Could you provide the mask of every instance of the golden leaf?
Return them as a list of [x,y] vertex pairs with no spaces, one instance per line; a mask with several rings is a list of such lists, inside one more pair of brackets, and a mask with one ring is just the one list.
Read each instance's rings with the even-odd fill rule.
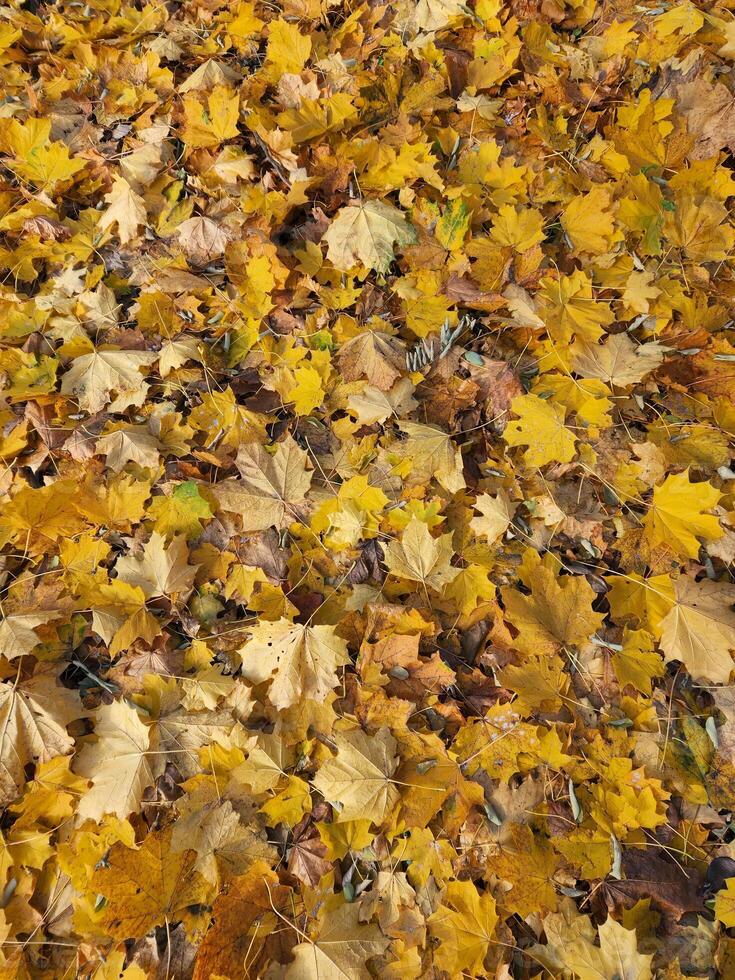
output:
[[336,635],[333,626],[305,626],[283,619],[275,623],[262,622],[252,631],[251,638],[240,651],[243,676],[256,685],[270,679],[268,694],[269,701],[278,708],[287,708],[303,698],[322,700],[338,683],[337,668],[349,662],[346,642]]
[[327,258],[336,268],[347,271],[358,264],[386,273],[394,257],[394,245],[412,244],[415,240],[415,233],[399,210],[380,201],[371,200],[363,203],[354,203],[342,209],[335,218],[324,236],[328,246]]
[[391,811],[398,799],[398,789],[392,784],[390,778],[397,766],[396,741],[386,728],[381,728],[376,735],[369,737],[360,730],[336,736],[337,756],[324,762],[313,781],[313,785],[338,811],[338,822],[367,818],[377,824],[381,823]]
[[384,548],[386,568],[395,575],[440,591],[446,585],[454,580],[461,570],[453,567],[449,564],[453,554],[451,535],[442,535],[437,538],[433,538],[426,524],[414,517],[403,532],[400,542],[390,541]]

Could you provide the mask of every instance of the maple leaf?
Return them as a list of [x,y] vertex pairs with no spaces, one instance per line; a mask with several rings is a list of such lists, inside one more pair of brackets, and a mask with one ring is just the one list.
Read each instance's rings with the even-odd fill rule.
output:
[[194,925],[198,912],[197,907],[206,904],[211,892],[206,882],[194,869],[196,854],[192,849],[177,853],[171,849],[171,829],[148,834],[140,849],[130,849],[120,842],[114,845],[107,856],[104,866],[97,869],[92,878],[90,886],[107,899],[99,923],[113,938],[142,937],[157,925],[170,921],[182,920]]
[[150,730],[140,719],[137,711],[120,700],[99,708],[95,725],[96,743],[86,746],[79,755],[76,766],[77,771],[91,780],[92,786],[80,801],[77,812],[80,819],[90,818],[98,820],[110,812],[124,819],[140,805],[144,790],[151,785],[163,768],[162,758],[151,751]]
[[25,782],[25,766],[47,762],[57,756],[63,756],[72,751],[75,742],[67,733],[66,726],[70,721],[86,713],[77,697],[59,686],[53,674],[41,672],[22,683],[15,684],[7,682],[0,684],[0,725],[4,735],[0,752],[0,794],[4,805],[11,801]]
[[696,680],[727,684],[733,665],[731,651],[735,651],[735,614],[731,608],[735,600],[735,588],[728,584],[705,581],[698,583],[687,577],[681,577],[676,584],[676,601],[661,623],[661,647],[667,660],[680,660]]
[[615,620],[628,621],[632,619],[645,626],[658,638],[661,631],[661,623],[670,610],[675,600],[675,587],[670,575],[658,575],[643,579],[640,575],[631,574],[625,577],[611,576],[607,580],[610,587],[608,597]]
[[339,354],[339,363],[344,379],[350,382],[364,376],[373,385],[383,391],[389,391],[405,367],[404,347],[399,340],[379,331],[370,330],[360,334],[343,344]]
[[327,258],[336,268],[347,271],[359,263],[381,272],[387,272],[394,257],[394,245],[412,244],[415,240],[415,233],[399,210],[381,201],[370,200],[363,203],[357,202],[341,209],[323,237],[328,246]]
[[453,600],[463,615],[468,615],[474,611],[480,601],[493,599],[495,595],[495,585],[490,581],[487,569],[473,563],[459,570],[459,574],[444,588],[444,597]]
[[75,397],[78,401],[80,408],[90,413],[97,413],[111,401],[111,392],[115,392],[128,403],[147,390],[139,370],[155,362],[157,355],[151,352],[134,351],[97,350],[76,358],[63,378],[61,392]]
[[206,97],[206,108],[196,91],[185,94],[183,101],[185,120],[185,125],[182,135],[184,141],[190,148],[217,147],[223,142],[238,135],[239,97],[225,85],[216,85]]
[[534,394],[526,394],[513,399],[510,410],[520,418],[508,422],[503,433],[503,437],[509,446],[527,446],[523,456],[527,465],[539,467],[551,462],[568,462],[574,458],[576,438],[564,424],[565,412],[563,406],[543,400]]
[[311,38],[302,34],[297,26],[280,17],[270,23],[268,31],[268,42],[266,56],[269,63],[277,67],[277,77],[285,73],[297,73],[301,71],[309,58],[312,46]]
[[598,255],[609,251],[616,238],[613,214],[609,211],[611,200],[609,189],[601,187],[595,187],[586,194],[575,197],[567,207],[561,217],[561,224],[575,249]]
[[359,910],[357,906],[345,902],[335,910],[331,910],[322,921],[318,936],[312,941],[301,943],[293,950],[294,961],[286,969],[284,975],[289,980],[320,980],[324,978],[353,977],[357,980],[368,980],[371,974],[366,965],[368,960],[383,953],[389,944],[389,940],[374,926],[363,925],[358,921]]
[[169,496],[161,496],[153,499],[147,512],[154,522],[154,533],[158,533],[170,540],[177,534],[183,534],[187,539],[197,537],[202,531],[201,521],[210,519],[213,515],[208,503],[200,494],[198,486],[194,481],[188,480],[178,485]]
[[543,218],[541,214],[531,209],[522,209],[518,210],[509,204],[501,207],[490,231],[490,237],[501,245],[509,246],[518,252],[525,252],[543,240]]
[[735,878],[726,878],[724,889],[720,889],[715,896],[715,904],[714,909],[716,919],[728,928],[732,926],[735,922]]
[[228,240],[227,234],[216,222],[209,218],[201,216],[184,220],[177,228],[177,234],[179,242],[184,252],[191,263],[197,265],[206,265],[224,253]]
[[430,932],[441,941],[436,954],[437,966],[453,975],[466,971],[473,975],[483,973],[483,961],[490,948],[498,918],[493,897],[487,893],[480,895],[472,882],[451,881],[447,884],[441,905],[428,921]]
[[519,591],[505,588],[502,592],[507,618],[520,632],[512,643],[523,652],[533,655],[554,653],[564,646],[581,644],[589,638],[601,624],[604,617],[591,609],[594,592],[583,576],[562,576],[558,574],[558,564],[548,555],[541,561],[535,552],[528,549],[520,575],[524,584],[532,591],[528,597]]
[[440,591],[458,575],[460,570],[451,566],[450,562],[454,552],[451,535],[447,534],[434,539],[425,523],[414,517],[405,529],[399,542],[390,542],[384,547],[385,565],[395,575]]
[[146,225],[147,215],[144,200],[135,192],[124,178],[116,177],[111,190],[105,197],[108,207],[99,220],[98,227],[103,231],[117,225],[119,239],[122,244],[126,244],[136,237],[140,226]]
[[465,15],[465,10],[460,0],[418,0],[413,21],[417,29],[421,31],[432,32],[447,26],[453,18]]
[[438,884],[442,884],[452,875],[452,862],[456,855],[454,849],[448,841],[435,839],[430,829],[412,828],[408,836],[399,838],[396,842],[392,856],[394,860],[409,862],[407,876],[413,885],[418,888],[424,885],[431,874]]
[[181,336],[163,344],[159,355],[159,371],[163,379],[173,371],[181,367],[189,360],[201,361],[201,355],[196,340],[190,337]]
[[471,221],[471,215],[463,201],[456,200],[448,204],[441,218],[437,223],[435,230],[435,235],[440,244],[449,251],[456,251],[462,247]]
[[8,147],[15,156],[12,162],[12,168],[19,178],[34,184],[40,188],[53,191],[57,183],[67,181],[87,166],[86,160],[72,158],[67,147],[63,143],[50,140],[51,128],[51,120],[42,118],[29,118],[23,123],[15,119],[11,119],[7,134]]
[[252,632],[251,638],[240,651],[243,676],[255,684],[271,679],[267,697],[276,708],[287,708],[303,697],[321,700],[337,685],[337,668],[349,662],[346,642],[335,635],[334,626],[305,626],[284,620],[274,623],[261,622]]
[[369,737],[360,730],[335,736],[337,756],[324,762],[313,780],[314,787],[338,809],[338,822],[366,817],[379,825],[392,809],[398,798],[398,789],[389,781],[397,765],[396,741],[386,728],[381,728],[376,735]]
[[148,599],[180,593],[185,597],[191,590],[196,572],[196,566],[189,566],[187,562],[189,553],[184,537],[174,537],[167,549],[164,538],[155,530],[143,549],[143,559],[128,557],[120,558],[116,564],[117,578],[131,585],[140,587]]
[[0,651],[6,659],[11,660],[26,654],[30,654],[40,641],[35,628],[59,617],[62,613],[52,610],[36,613],[18,613],[6,615],[0,624]]
[[677,94],[681,112],[686,118],[689,131],[696,137],[696,144],[693,154],[694,158],[706,160],[714,156],[718,150],[735,142],[735,134],[732,121],[732,94],[726,86],[719,84],[712,85],[700,77],[681,86]]
[[577,270],[570,276],[563,276],[558,280],[546,279],[542,281],[542,289],[539,294],[542,306],[540,311],[546,314],[543,318],[550,334],[558,344],[566,344],[573,336],[593,344],[598,342],[603,333],[602,328],[613,322],[613,312],[608,305],[596,300],[593,292],[591,278],[582,270]]
[[689,470],[667,477],[663,484],[655,488],[650,510],[644,520],[647,537],[652,544],[665,544],[673,548],[683,557],[698,557],[700,546],[699,537],[711,540],[721,537],[723,532],[717,517],[703,512],[715,507],[721,496],[720,492],[707,482],[695,484],[690,483]]
[[653,975],[651,965],[652,955],[639,953],[637,947],[637,939],[635,931],[623,927],[611,917],[606,920],[599,928],[600,954],[601,967],[607,975],[616,974],[626,980],[649,980]]
[[393,391],[385,393],[371,386],[364,387],[362,392],[351,395],[348,402],[350,411],[356,418],[359,424],[366,426],[384,422],[407,405],[415,404],[410,394],[413,388],[411,382],[407,379],[403,379],[394,386]]
[[115,472],[119,472],[131,461],[141,466],[154,468],[158,466],[160,459],[160,452],[158,440],[144,427],[140,426],[130,426],[123,428],[117,429],[99,439],[96,445],[96,452],[106,455],[108,466]]
[[505,493],[502,491],[495,497],[489,494],[482,494],[477,497],[473,506],[483,516],[471,518],[470,525],[472,532],[479,537],[485,537],[490,545],[501,537],[509,527],[515,511],[514,507]]
[[257,973],[257,968],[266,943],[272,938],[279,922],[278,914],[283,914],[290,895],[290,889],[279,883],[278,878],[266,862],[258,861],[246,873],[231,880],[227,889],[216,898],[213,908],[213,924],[204,937],[197,953],[194,965],[193,980],[207,980],[215,976],[237,977],[246,975],[246,971]]
[[617,976],[624,980],[650,980],[653,976],[651,965],[652,955],[638,953],[636,931],[627,929],[610,917],[599,928],[599,947],[593,945],[596,931],[589,921],[580,916],[571,921],[564,915],[552,913],[544,918],[544,928],[547,938],[547,946],[531,946],[530,953],[553,971],[570,970],[582,980],[599,980],[603,977]]
[[257,737],[257,743],[249,747],[247,759],[237,767],[234,774],[236,779],[246,784],[256,793],[262,793],[275,788],[286,774],[286,770],[292,767],[295,761],[292,754],[282,740],[272,735],[262,734]]
[[622,650],[613,654],[613,663],[616,674],[621,685],[630,684],[643,693],[650,696],[652,692],[652,679],[663,676],[665,670],[659,655],[653,651],[653,638],[651,634],[644,630],[624,632]]
[[434,476],[441,486],[451,494],[465,488],[461,455],[447,433],[435,427],[408,421],[402,421],[401,428],[408,438],[401,451],[412,463],[411,476],[412,480],[424,482]]
[[304,98],[298,108],[288,109],[277,116],[278,124],[290,133],[291,137],[295,143],[300,143],[339,129],[347,121],[354,118],[356,113],[352,97],[345,93],[336,93],[327,99],[319,100]]
[[627,334],[615,334],[607,337],[604,344],[589,344],[578,340],[572,348],[574,368],[577,372],[586,377],[599,379],[608,384],[627,387],[640,381],[648,374],[659,366],[663,360],[667,348],[656,341],[636,346]]
[[322,385],[322,379],[318,371],[309,364],[298,365],[294,372],[295,386],[288,391],[287,397],[294,403],[294,409],[299,416],[311,414],[322,402],[325,394]]
[[171,839],[171,849],[175,852],[195,851],[197,855],[194,870],[213,885],[217,885],[223,876],[228,879],[244,873],[259,860],[272,858],[272,851],[265,839],[265,835],[244,825],[229,800],[214,802],[187,816],[183,814],[173,827]]
[[511,885],[511,889],[503,894],[501,906],[524,917],[541,908],[556,911],[557,901],[553,880],[559,860],[552,847],[542,838],[537,838],[528,827],[516,825],[509,829],[509,839],[504,840],[499,854],[488,854],[487,862],[488,870],[495,876]]
[[224,481],[215,487],[214,494],[223,509],[242,513],[244,523],[249,530],[262,530],[272,526],[281,527],[293,513],[293,505],[297,505],[303,501],[311,486],[312,474],[307,468],[308,455],[288,436],[276,446],[275,452],[271,455],[261,446],[242,446],[238,452],[237,463],[242,479],[238,481]]

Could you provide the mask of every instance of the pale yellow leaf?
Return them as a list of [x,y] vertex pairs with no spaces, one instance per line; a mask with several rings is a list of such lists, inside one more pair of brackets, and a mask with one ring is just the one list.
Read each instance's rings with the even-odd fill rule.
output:
[[359,264],[383,272],[387,272],[394,258],[394,245],[412,244],[416,239],[414,231],[401,212],[393,206],[377,200],[370,200],[363,203],[355,202],[341,209],[323,237],[328,246],[327,259],[338,269],[346,271]]
[[386,818],[398,801],[399,795],[397,787],[390,780],[399,761],[396,754],[397,744],[387,728],[381,728],[375,735],[368,735],[360,730],[335,736],[337,756],[327,760],[320,768],[313,780],[313,785],[338,811],[337,822],[368,818],[378,825]]

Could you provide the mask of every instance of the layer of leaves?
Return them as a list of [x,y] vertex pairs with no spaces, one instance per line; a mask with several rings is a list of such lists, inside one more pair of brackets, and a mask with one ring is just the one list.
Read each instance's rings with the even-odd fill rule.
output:
[[657,980],[735,975],[735,697],[734,269],[735,36],[732,3],[565,0],[408,0],[339,4],[331,0],[169,2],[31,0],[6,6],[0,25],[0,717],[0,973],[3,978],[401,980],[465,977]]

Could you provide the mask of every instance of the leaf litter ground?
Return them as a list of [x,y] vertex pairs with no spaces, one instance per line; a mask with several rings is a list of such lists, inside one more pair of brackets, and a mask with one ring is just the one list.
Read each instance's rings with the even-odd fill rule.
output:
[[731,679],[735,646],[734,261],[735,17],[731,3],[564,0],[411,0],[342,4],[330,0],[47,3],[7,4],[0,20],[3,98],[0,114],[0,709],[3,737],[0,752],[0,973],[3,978],[216,978],[624,978],[634,980],[735,976],[735,700]]

